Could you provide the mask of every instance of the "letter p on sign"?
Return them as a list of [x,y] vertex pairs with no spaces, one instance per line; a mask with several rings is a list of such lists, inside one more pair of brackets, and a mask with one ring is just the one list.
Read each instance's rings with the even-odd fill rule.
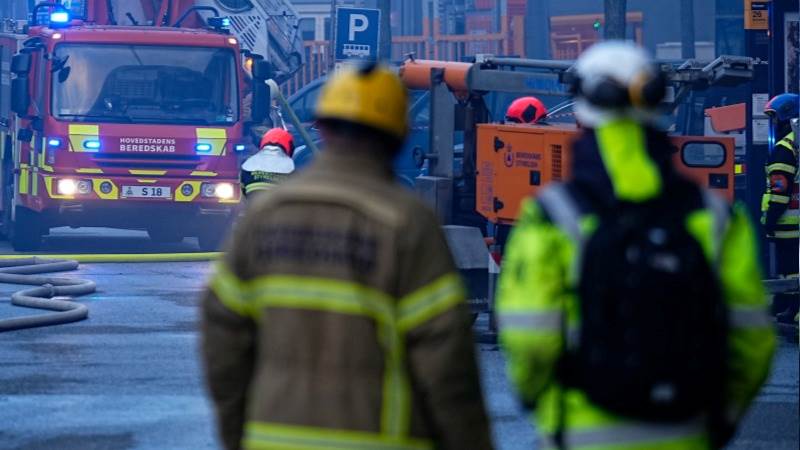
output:
[[349,18],[349,30],[348,41],[355,41],[355,37],[356,33],[365,31],[368,27],[369,21],[366,15],[362,14],[351,14]]

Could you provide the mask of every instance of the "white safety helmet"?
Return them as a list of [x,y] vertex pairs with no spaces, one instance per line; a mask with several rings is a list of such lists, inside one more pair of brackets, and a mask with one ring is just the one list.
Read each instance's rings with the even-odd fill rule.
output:
[[570,91],[575,97],[575,115],[581,124],[588,127],[596,127],[616,118],[629,117],[642,122],[651,122],[657,118],[656,107],[664,98],[666,87],[665,77],[642,48],[624,41],[605,41],[592,46],[579,57],[569,79]]

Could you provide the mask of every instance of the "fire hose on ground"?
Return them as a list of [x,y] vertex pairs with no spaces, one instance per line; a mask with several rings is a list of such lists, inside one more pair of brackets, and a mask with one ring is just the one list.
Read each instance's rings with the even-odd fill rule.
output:
[[11,305],[53,311],[49,313],[16,317],[0,320],[0,332],[70,323],[85,320],[88,316],[88,306],[72,301],[74,297],[94,293],[97,285],[92,281],[74,278],[43,276],[39,274],[76,270],[79,265],[78,261],[71,260],[42,259],[34,257],[22,259],[0,261],[0,283],[26,285],[34,287],[17,291],[11,295]]
[[47,255],[46,257],[19,255],[0,255],[0,284],[28,285],[34,287],[18,291],[11,295],[11,305],[51,311],[50,313],[0,319],[0,333],[15,330],[64,324],[81,321],[88,318],[88,306],[72,301],[76,297],[91,294],[96,291],[96,285],[93,281],[75,278],[45,276],[41,274],[76,270],[81,262],[110,263],[179,262],[206,261],[217,259],[220,253],[208,253],[115,254]]

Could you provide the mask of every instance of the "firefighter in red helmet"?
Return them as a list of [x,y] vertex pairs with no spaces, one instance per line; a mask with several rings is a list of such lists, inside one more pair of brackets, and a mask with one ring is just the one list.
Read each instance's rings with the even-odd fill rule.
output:
[[547,116],[548,112],[546,107],[542,101],[535,97],[530,96],[516,99],[509,107],[506,114],[506,121],[516,123],[522,123],[531,124],[540,123]]
[[241,172],[241,182],[244,195],[250,197],[254,192],[266,190],[287,178],[296,169],[292,158],[294,151],[294,141],[292,135],[287,131],[281,128],[272,128],[263,135],[260,144],[260,151],[246,160],[242,165]]

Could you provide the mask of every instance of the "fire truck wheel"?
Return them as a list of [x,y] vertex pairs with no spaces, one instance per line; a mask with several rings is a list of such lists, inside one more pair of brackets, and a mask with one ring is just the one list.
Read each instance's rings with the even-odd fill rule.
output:
[[198,236],[198,240],[201,251],[208,252],[218,251],[220,248],[225,234],[223,229],[214,227],[201,231]]
[[10,231],[10,239],[12,246],[15,251],[34,251],[39,249],[43,234],[39,214],[24,207],[17,207],[15,213],[15,220],[11,222]]
[[167,244],[168,243],[180,243],[185,237],[176,230],[164,229],[155,228],[157,229],[148,229],[147,232],[151,240],[155,243]]

